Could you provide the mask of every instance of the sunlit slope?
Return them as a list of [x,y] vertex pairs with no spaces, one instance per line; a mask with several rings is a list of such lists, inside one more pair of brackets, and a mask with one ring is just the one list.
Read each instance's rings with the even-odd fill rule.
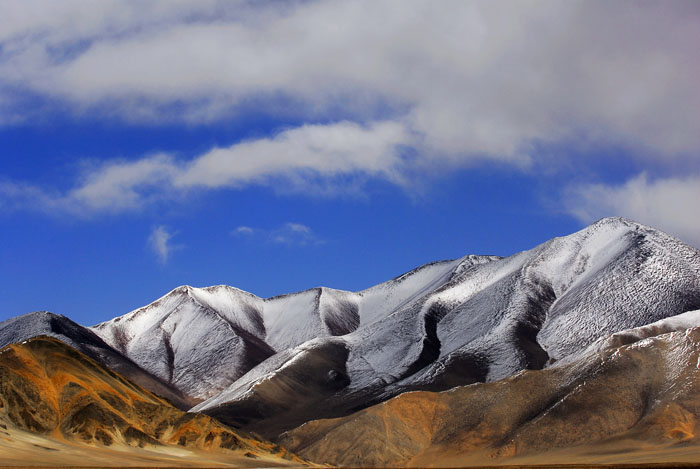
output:
[[[349,466],[455,466],[471,464],[527,462],[531,463],[700,461],[700,327],[644,338],[651,329],[632,330],[624,336],[629,345],[614,346],[621,337],[608,341],[609,348],[594,350],[573,362],[536,371],[524,371],[504,380],[470,385],[443,392],[410,392],[343,418],[313,421],[283,435],[281,443],[291,450],[314,461]],[[664,332],[663,323],[656,331]]]
[[100,364],[126,377],[140,386],[148,390],[166,398],[178,407],[184,410],[189,409],[197,400],[189,398],[173,386],[145,370],[105,342],[97,335],[87,328],[76,323],[65,316],[43,311],[39,311],[12,318],[0,323],[0,348],[39,336],[47,336],[55,338],[95,360]]
[[176,460],[216,460],[247,463],[264,460],[266,465],[291,464],[292,455],[268,442],[259,441],[250,436],[226,427],[208,416],[184,413],[165,401],[54,338],[38,337],[20,344],[14,344],[0,350],[0,464],[16,464],[18,455],[22,454],[22,463],[61,461],[66,463],[83,465],[86,460],[100,462],[100,455],[117,452],[126,460],[168,464],[168,458],[177,454]]

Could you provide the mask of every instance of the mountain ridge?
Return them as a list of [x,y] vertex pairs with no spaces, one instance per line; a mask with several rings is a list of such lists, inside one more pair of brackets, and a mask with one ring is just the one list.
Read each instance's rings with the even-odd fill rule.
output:
[[[358,328],[364,317],[367,324],[373,322],[383,315],[381,308],[371,307],[361,308],[361,302],[372,306],[392,300],[391,295],[380,288],[384,285],[395,285],[413,281],[417,277],[428,275],[428,285],[436,280],[430,276],[431,270],[463,262],[483,262],[496,257],[471,255],[457,260],[441,261],[418,267],[382,284],[357,292],[352,292],[324,287],[319,287],[264,299],[234,287],[218,286],[199,288],[188,286],[177,287],[151,304],[90,328],[112,346],[141,364],[150,372],[166,381],[179,372],[169,369],[166,362],[155,363],[148,361],[149,350],[144,349],[130,356],[128,348],[133,346],[132,340],[142,340],[150,344],[163,343],[163,350],[150,353],[156,360],[168,355],[168,347],[180,321],[187,322],[196,316],[199,321],[209,320],[209,326],[201,328],[208,336],[221,325],[213,324],[220,318],[234,333],[228,337],[228,344],[220,347],[229,349],[229,355],[241,355],[240,349],[256,348],[268,352],[250,360],[242,360],[220,373],[212,373],[221,375],[220,384],[212,383],[204,390],[189,385],[184,391],[196,399],[206,398],[213,388],[219,391],[276,352],[301,344],[316,337],[345,335]],[[412,291],[393,300],[394,308],[409,300],[416,292]],[[186,308],[188,316],[178,319],[171,319]],[[215,361],[210,358],[198,358],[197,363]],[[145,315],[151,318],[141,325],[139,318]],[[123,325],[130,322],[140,324],[132,327]],[[194,332],[191,326],[187,331],[189,336]],[[445,273],[438,272],[438,281]],[[184,362],[183,367],[194,367]],[[218,318],[204,318],[212,315]]]

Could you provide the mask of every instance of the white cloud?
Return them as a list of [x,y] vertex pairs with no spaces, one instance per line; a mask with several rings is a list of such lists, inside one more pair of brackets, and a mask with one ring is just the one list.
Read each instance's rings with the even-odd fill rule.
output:
[[146,204],[162,199],[172,192],[171,181],[177,170],[176,162],[168,155],[160,154],[133,161],[118,160],[102,163],[86,162],[84,171],[77,177],[72,188],[64,192],[51,191],[30,184],[13,181],[0,182],[0,195],[8,209],[32,209],[54,214],[67,214],[85,216],[97,213],[115,213],[143,208]]
[[285,131],[272,137],[242,142],[225,148],[216,148],[190,160],[180,161],[169,155],[159,154],[135,160],[117,160],[88,166],[70,189],[62,193],[51,193],[41,188],[15,182],[0,183],[0,194],[10,207],[32,208],[54,213],[67,213],[84,216],[99,213],[115,213],[141,209],[150,204],[193,190],[242,187],[257,184],[298,191],[327,190],[337,176],[379,176],[398,183],[402,182],[401,171],[403,162],[399,148],[412,138],[401,126],[391,122],[380,122],[364,126],[349,121],[325,125],[307,125]]
[[98,166],[86,172],[76,186],[58,202],[71,210],[98,211],[120,211],[140,207],[146,198],[150,197],[152,188],[158,188],[159,192],[167,191],[171,180],[176,171],[175,163],[170,156],[162,154],[133,161],[113,161]]
[[657,156],[696,155],[700,147],[700,63],[695,47],[700,41],[700,5],[696,2],[573,1],[561,2],[528,1],[500,2],[459,0],[435,2],[415,0],[394,1],[368,0],[364,1],[258,2],[112,2],[70,1],[51,4],[27,1],[12,2],[0,22],[0,83],[55,98],[84,113],[96,106],[130,119],[206,121],[243,112],[249,106],[271,113],[290,113],[308,121],[347,119],[368,122],[380,112],[402,127],[425,137],[417,144],[425,166],[437,157],[458,164],[485,157],[526,165],[530,162],[533,142],[559,142],[580,137],[629,146]]
[[591,184],[574,187],[570,189],[565,202],[567,211],[586,224],[606,216],[622,216],[659,228],[700,248],[700,219],[697,215],[697,205],[700,200],[700,176],[694,176],[649,180],[646,174],[641,174],[620,185]]
[[285,131],[273,137],[244,142],[225,148],[217,148],[200,156],[187,165],[173,180],[174,185],[181,188],[202,186],[212,188],[259,182],[263,182],[270,177],[309,171],[322,176],[332,176],[344,173],[363,172],[375,175],[382,174],[390,178],[401,162],[397,146],[409,142],[409,136],[401,126],[392,122],[378,122],[365,127],[348,121],[327,125],[307,125]]
[[149,245],[152,250],[156,255],[161,264],[166,264],[172,251],[181,247],[182,246],[175,246],[171,244],[171,239],[173,238],[174,234],[169,231],[165,226],[156,226],[153,230],[148,239]]
[[288,222],[281,226],[273,229],[254,228],[247,226],[239,226],[232,231],[232,234],[239,237],[244,237],[252,239],[257,239],[268,243],[292,246],[302,246],[320,244],[324,242],[309,226],[300,223]]

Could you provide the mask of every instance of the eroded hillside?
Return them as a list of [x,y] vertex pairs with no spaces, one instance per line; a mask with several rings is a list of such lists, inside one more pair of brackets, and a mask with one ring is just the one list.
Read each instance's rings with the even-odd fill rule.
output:
[[695,460],[700,443],[700,327],[642,339],[627,345],[592,352],[574,362],[542,370],[524,371],[504,380],[461,387],[445,392],[410,392],[343,418],[312,421],[284,435],[281,442],[291,450],[316,461],[345,466],[455,466],[490,463],[543,463],[644,461],[649,462]]
[[[240,465],[278,465],[301,464],[299,460],[281,448],[225,426],[208,416],[182,412],[172,405],[54,338],[38,337],[19,344],[11,345],[0,351],[0,463],[11,464],[27,461],[86,465],[86,461],[104,463],[126,461],[163,464],[207,461]],[[25,451],[31,453],[30,459],[22,459]]]

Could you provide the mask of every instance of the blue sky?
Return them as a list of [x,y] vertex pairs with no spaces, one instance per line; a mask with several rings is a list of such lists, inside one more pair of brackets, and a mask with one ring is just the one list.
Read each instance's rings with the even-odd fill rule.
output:
[[700,222],[694,207],[700,197],[700,59],[694,49],[700,41],[700,5],[696,2],[468,2],[382,1],[362,2],[72,1],[57,2],[9,1],[0,2],[0,319],[42,309],[64,314],[83,324],[94,324],[148,303],[178,285],[233,285],[264,297],[321,285],[350,290],[364,289],[426,262],[474,253],[508,255],[578,229],[603,216],[620,215],[655,226],[700,247]]

